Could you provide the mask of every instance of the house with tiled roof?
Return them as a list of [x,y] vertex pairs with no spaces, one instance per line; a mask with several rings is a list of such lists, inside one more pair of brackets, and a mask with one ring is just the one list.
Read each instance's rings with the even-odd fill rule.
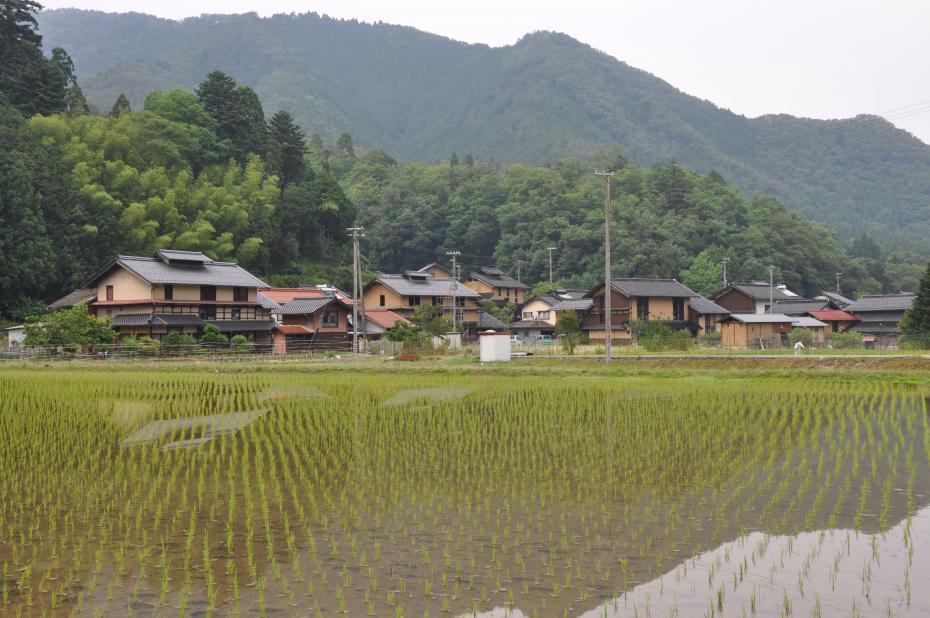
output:
[[529,287],[497,268],[484,266],[470,273],[464,278],[463,283],[486,299],[490,299],[500,306],[510,302],[519,305],[525,301],[525,292]]
[[771,285],[767,282],[754,281],[749,283],[733,283],[711,296],[711,300],[733,313],[768,313],[773,311],[772,306],[775,302],[796,301],[807,300],[788,289],[784,284]]
[[88,306],[91,313],[107,320],[120,336],[132,335],[147,336],[159,339],[169,332],[176,331],[197,335],[210,323],[229,336],[242,334],[259,344],[270,344],[274,323],[270,312],[258,299],[258,289],[268,287],[264,282],[234,263],[216,261],[200,252],[161,250],[151,257],[120,255],[109,262],[92,276],[84,288],[96,290],[96,296],[91,299]]
[[445,317],[453,318],[453,297],[456,305],[456,319],[462,329],[473,331],[477,331],[479,318],[478,312],[481,296],[476,292],[455,279],[435,279],[426,272],[408,271],[402,274],[382,274],[364,286],[363,297],[365,309],[379,309],[391,311],[408,319],[412,317],[418,307],[436,307]]
[[916,298],[915,294],[909,293],[873,295],[864,296],[852,302],[845,310],[855,315],[859,320],[850,330],[862,333],[864,343],[877,347],[897,347],[901,333],[899,323],[904,314],[911,306]]
[[700,295],[695,295],[690,299],[689,306],[689,321],[694,325],[694,329],[697,335],[702,335],[717,332],[717,326],[721,320],[730,314],[728,310],[714,302]]
[[[632,343],[631,321],[659,320],[667,323],[674,328],[685,328],[694,332],[695,328],[689,318],[689,306],[697,295],[693,290],[673,279],[649,278],[617,278],[611,280],[611,340],[618,343]],[[585,295],[592,300],[592,307],[582,315],[582,328],[592,341],[605,341],[606,320],[605,285],[600,283]]]

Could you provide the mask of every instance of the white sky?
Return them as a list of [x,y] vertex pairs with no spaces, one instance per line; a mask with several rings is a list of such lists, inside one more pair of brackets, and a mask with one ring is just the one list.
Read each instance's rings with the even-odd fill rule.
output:
[[529,31],[552,30],[566,33],[636,67],[649,71],[688,93],[750,117],[776,112],[818,118],[841,118],[863,113],[881,114],[930,144],[930,1],[918,0],[566,0],[469,0],[452,3],[444,0],[315,0],[265,0],[258,2],[243,0],[43,0],[46,8],[72,7],[110,11],[137,11],[175,19],[206,13],[238,13],[254,11],[261,15],[312,11],[336,17],[401,24],[464,41],[508,46]]

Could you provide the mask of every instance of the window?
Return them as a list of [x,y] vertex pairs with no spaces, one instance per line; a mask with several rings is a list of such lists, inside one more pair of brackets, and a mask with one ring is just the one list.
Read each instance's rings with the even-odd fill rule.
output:
[[541,311],[539,312],[538,313],[538,319],[541,320],[548,320],[550,317],[550,311]]
[[216,301],[216,287],[208,285],[200,285],[200,300],[205,301]]
[[409,296],[408,299],[408,305],[413,307],[414,306],[420,306],[420,302],[421,300],[419,296]]
[[510,290],[511,289],[507,288],[505,290],[505,296],[509,298],[510,296]]
[[526,311],[522,313],[523,319],[531,319],[534,317],[533,316],[532,312],[528,311]]
[[649,320],[649,301],[648,297],[637,298],[637,319],[642,320]]
[[684,298],[673,298],[673,320],[682,321],[685,319],[684,302]]
[[324,327],[333,328],[338,327],[338,311],[328,310],[323,312],[322,317],[322,326]]
[[385,295],[381,294],[379,298],[379,305],[382,307],[386,306],[386,300]]
[[237,302],[248,302],[248,288],[244,287],[233,287],[233,300]]
[[231,309],[231,319],[234,320],[239,320],[241,315],[241,313],[240,308],[236,307]]
[[111,285],[107,285],[106,288],[106,301],[110,301],[114,300],[114,287]]
[[216,306],[206,306],[200,308],[199,317],[203,320],[216,320]]
[[164,300],[173,300],[173,284],[164,284]]
[[443,298],[440,296],[433,296],[432,299],[432,304],[435,305],[442,305],[443,303]]

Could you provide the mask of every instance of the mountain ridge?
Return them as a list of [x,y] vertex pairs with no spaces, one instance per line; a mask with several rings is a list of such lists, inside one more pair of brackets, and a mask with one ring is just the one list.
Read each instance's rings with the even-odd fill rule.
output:
[[502,162],[547,163],[620,145],[638,165],[674,160],[699,172],[718,171],[747,193],[770,193],[848,241],[864,232],[895,249],[930,255],[923,238],[930,234],[930,146],[878,116],[860,115],[849,119],[819,120],[772,113],[750,119],[688,94],[652,74],[632,66],[563,33],[544,31],[529,33],[511,45],[497,47],[462,42],[404,26],[336,19],[310,13],[262,18],[254,14],[192,17],[177,22],[140,14],[115,14],[67,9],[40,13],[39,22],[47,46],[63,46],[73,55],[85,94],[103,110],[123,91],[138,109],[149,91],[177,87],[191,89],[210,71],[218,67],[257,91],[270,111],[290,109],[308,134],[319,133],[329,140],[348,130],[360,147],[385,150],[403,159],[439,160],[455,151]]

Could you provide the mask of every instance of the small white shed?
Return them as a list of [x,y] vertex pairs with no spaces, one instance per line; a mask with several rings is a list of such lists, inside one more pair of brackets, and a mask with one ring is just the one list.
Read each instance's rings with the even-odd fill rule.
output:
[[479,333],[480,357],[480,362],[491,362],[504,361],[509,362],[511,359],[511,352],[510,337],[508,333],[501,332],[497,332],[493,330],[489,330]]
[[16,347],[21,345],[24,343],[25,339],[24,325],[10,327],[5,329],[8,341],[8,347]]

